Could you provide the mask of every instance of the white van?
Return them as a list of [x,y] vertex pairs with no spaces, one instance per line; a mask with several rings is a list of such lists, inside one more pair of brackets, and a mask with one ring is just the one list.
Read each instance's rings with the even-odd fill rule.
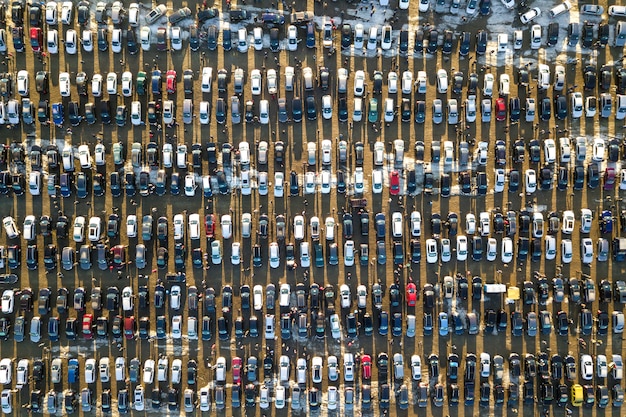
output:
[[40,195],[41,185],[41,173],[38,171],[32,171],[29,175],[29,190],[31,195],[36,196]]
[[210,93],[211,91],[212,82],[213,74],[213,68],[211,67],[204,67],[202,70],[201,87],[201,91],[203,92]]
[[369,50],[376,50],[377,46],[377,37],[378,29],[376,25],[372,25],[374,26],[370,27],[368,39],[367,48]]
[[384,117],[384,121],[387,122],[393,122],[394,120],[395,115],[394,102],[392,98],[385,99]]
[[330,324],[331,334],[333,338],[337,340],[340,339],[341,335],[340,324],[339,318],[337,314],[334,314],[330,316]]
[[363,103],[362,98],[358,97],[357,96],[354,100],[354,104],[353,119],[354,122],[358,122],[362,120],[363,114]]
[[526,122],[534,122],[536,111],[536,103],[534,98],[527,98],[526,101],[526,113],[525,111]]
[[271,314],[266,314],[265,319],[265,339],[268,340],[274,340],[275,338],[275,319],[274,321],[275,316]]
[[290,366],[290,360],[288,356],[284,355],[282,355],[279,360],[279,380],[281,383],[284,382],[289,382]]
[[564,2],[552,8],[549,12],[549,16],[553,19],[562,14],[570,10],[572,6],[572,5],[569,0],[565,0]]
[[189,316],[187,322],[187,335],[189,340],[196,340],[198,339],[197,326],[197,318],[192,316]]
[[521,49],[523,45],[523,31],[521,30],[518,30],[514,31],[514,49],[517,50]]
[[416,316],[411,314],[408,314],[406,318],[407,321],[406,334],[407,337],[415,337],[416,327]]
[[497,38],[498,42],[498,52],[506,52],[508,48],[508,34],[504,33],[500,33]]
[[260,123],[265,125],[269,124],[269,101],[264,99],[265,100],[260,100],[259,105],[259,121]]
[[248,39],[247,30],[244,28],[240,28],[238,31],[238,42],[237,47],[239,52],[242,53],[246,53],[248,50]]
[[131,121],[133,125],[138,126],[136,125],[141,125],[142,121],[141,116],[141,102],[139,101],[133,101],[131,104]]
[[238,147],[240,159],[240,163],[242,166],[246,166],[250,165],[250,147],[248,142],[244,141],[243,141],[241,142],[240,142]]
[[300,263],[301,267],[306,268],[310,267],[310,250],[309,243],[307,242],[301,242],[300,245]]
[[626,117],[626,94],[617,94],[616,97],[616,112],[615,116],[616,120],[624,120]]

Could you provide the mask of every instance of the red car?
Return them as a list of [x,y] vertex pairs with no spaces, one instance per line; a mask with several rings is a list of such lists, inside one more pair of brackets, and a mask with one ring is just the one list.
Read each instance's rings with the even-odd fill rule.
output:
[[390,182],[390,195],[397,196],[400,192],[400,179],[398,171],[395,170],[390,173],[389,184]]
[[33,52],[40,52],[42,51],[43,41],[43,32],[41,28],[37,27],[32,27],[34,28],[30,28],[30,42]]
[[233,383],[238,385],[241,381],[241,374],[242,360],[240,357],[236,357],[232,359],[232,365]]
[[612,167],[607,167],[604,174],[604,187],[603,185],[604,190],[613,190],[615,184],[615,180],[616,176],[615,169]]
[[82,323],[82,330],[83,338],[86,339],[92,339],[93,337],[93,333],[92,329],[93,325],[93,315],[91,314],[86,314],[83,316]]
[[172,94],[176,93],[177,79],[177,74],[175,70],[168,70],[166,74],[166,86],[167,92],[168,94]]
[[113,265],[118,269],[122,269],[126,266],[125,255],[125,250],[123,245],[115,245],[111,251],[113,260]]
[[215,215],[213,214],[207,214],[205,217],[205,230],[207,239],[212,239],[214,236],[216,219],[215,221]]
[[362,378],[365,380],[369,380],[371,379],[372,371],[372,363],[371,356],[366,354],[361,357],[362,373]]
[[496,100],[495,112],[496,114],[496,120],[499,121],[505,121],[507,116],[507,111],[505,99],[501,97]]
[[134,339],[135,335],[136,327],[135,319],[134,316],[132,316],[124,318],[124,335],[126,339]]
[[413,307],[416,305],[417,295],[416,286],[413,282],[409,282],[406,286],[406,296],[407,304],[409,307]]

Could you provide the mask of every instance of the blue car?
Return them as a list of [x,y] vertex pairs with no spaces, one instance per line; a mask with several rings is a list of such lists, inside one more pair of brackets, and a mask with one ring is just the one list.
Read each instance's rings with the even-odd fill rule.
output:
[[54,103],[52,106],[52,116],[53,122],[56,126],[60,127],[63,125],[64,121],[64,111],[63,104],[61,103]]

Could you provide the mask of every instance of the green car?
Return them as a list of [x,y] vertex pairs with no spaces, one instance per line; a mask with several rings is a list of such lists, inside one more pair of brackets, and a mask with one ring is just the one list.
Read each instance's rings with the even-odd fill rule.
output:
[[145,95],[146,93],[146,73],[142,71],[141,71],[137,73],[136,84],[136,90],[138,95]]
[[378,102],[376,98],[371,98],[369,102],[368,121],[368,122],[373,123],[379,122],[378,121]]

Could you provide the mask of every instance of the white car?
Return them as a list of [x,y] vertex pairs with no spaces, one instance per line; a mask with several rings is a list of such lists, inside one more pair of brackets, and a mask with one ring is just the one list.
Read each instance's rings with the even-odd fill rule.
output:
[[364,285],[359,285],[357,288],[356,292],[357,300],[357,307],[360,308],[366,308],[367,304],[367,287]]
[[493,93],[493,88],[495,80],[494,76],[490,73],[486,73],[484,76],[483,89],[483,95],[487,97],[492,97]]
[[418,71],[417,76],[416,84],[417,86],[417,93],[421,94],[425,94],[427,90],[427,75],[426,71]]
[[332,119],[333,115],[332,103],[332,99],[330,95],[324,95],[322,98],[322,115],[324,119],[328,120]]
[[594,137],[592,160],[598,162],[602,162],[604,159],[605,154],[606,150],[605,143],[604,139],[600,138],[601,137],[596,137],[595,139]]
[[262,79],[260,70],[256,69],[253,69],[250,74],[251,82],[250,87],[251,85],[251,91],[252,95],[260,95],[262,90]]
[[173,26],[175,27],[171,27],[170,36],[170,46],[172,50],[181,50],[183,41],[181,28],[177,26]]
[[304,185],[304,193],[307,194],[313,194],[315,193],[316,183],[315,173],[313,172],[306,172],[305,176]]
[[381,38],[381,49],[383,50],[387,50],[391,49],[393,37],[392,39],[392,29],[390,25],[385,25],[382,27]]
[[296,26],[292,25],[288,25],[287,36],[287,49],[292,52],[297,50],[299,41],[298,36],[297,30]]
[[1,301],[2,305],[2,313],[5,314],[12,314],[14,309],[14,291],[9,289],[8,289],[3,292]]
[[525,172],[525,186],[526,194],[534,194],[537,188],[537,179],[535,170],[531,169],[527,169]]
[[335,221],[333,217],[327,217],[325,220],[325,232],[326,240],[330,241],[334,241],[335,225]]
[[420,212],[416,211],[413,211],[410,216],[411,231],[411,235],[415,237],[417,237],[421,236],[421,216]]
[[17,82],[17,89],[18,93],[22,96],[28,96],[29,92],[29,75],[28,71],[24,70],[19,70],[17,76],[16,80]]
[[504,191],[505,181],[505,177],[506,175],[504,169],[496,169],[494,192],[499,193]]
[[85,376],[85,383],[88,384],[92,384],[96,382],[96,376],[97,370],[96,372],[97,367],[96,360],[92,358],[90,358],[85,361],[85,368],[84,372]]
[[263,29],[260,27],[255,27],[253,30],[253,46],[256,51],[261,51],[263,48]]
[[354,93],[356,97],[362,97],[365,91],[365,74],[363,70],[357,70],[355,74],[354,83]]
[[300,266],[304,268],[306,268],[310,267],[310,247],[308,242],[301,242],[300,245]]
[[426,253],[427,263],[431,263],[431,264],[439,262],[438,261],[438,254],[437,241],[434,239],[427,239],[426,242]]
[[600,378],[607,378],[608,373],[608,369],[607,358],[605,355],[597,355],[596,358],[596,369],[597,377]]
[[486,257],[487,261],[492,262],[496,260],[497,258],[497,240],[494,238],[489,238],[487,242],[486,251]]
[[285,69],[285,90],[288,91],[292,91],[294,90],[295,78],[295,71],[294,67],[288,65]]
[[457,261],[462,262],[466,261],[468,253],[468,241],[466,236],[462,235],[457,235],[456,242],[456,253]]
[[184,215],[179,213],[175,215],[173,219],[174,235],[174,239],[177,241],[182,240],[184,237],[185,224]]
[[397,93],[398,91],[398,76],[396,72],[392,71],[391,70],[388,74],[388,93],[393,94]]
[[113,72],[109,72],[107,76],[106,81],[106,85],[107,93],[113,95],[117,94],[117,73]]
[[545,163],[551,164],[555,162],[556,162],[556,145],[554,140],[552,139],[545,139],[544,142],[544,157]]
[[570,210],[567,210],[563,212],[562,221],[562,233],[565,234],[571,235],[573,233],[575,226],[575,217],[574,212]]
[[145,408],[145,406],[144,389],[142,385],[138,385],[135,387],[134,394],[133,408],[138,411],[143,411]]
[[450,240],[446,238],[442,239],[441,240],[441,261],[444,262],[449,262],[451,259],[451,252],[452,254],[451,244]]
[[581,225],[580,229],[581,233],[590,233],[592,228],[593,216],[593,214],[591,210],[587,208],[583,208],[585,209],[581,209]]
[[502,262],[506,264],[512,262],[513,256],[513,243],[512,239],[508,237],[504,237],[502,241],[501,258]]
[[8,358],[3,358],[0,362],[0,385],[7,385],[11,383],[12,375],[12,359]]
[[100,97],[102,94],[102,89],[103,79],[102,75],[98,74],[94,74],[92,78],[91,87],[92,95],[95,97]]
[[500,77],[500,85],[499,92],[500,96],[508,96],[510,93],[510,79],[508,74],[501,74]]
[[551,75],[549,66],[545,64],[538,64],[538,76],[537,80],[538,84],[538,88],[542,90],[548,90],[550,87],[550,79]]
[[59,75],[59,87],[60,95],[63,97],[69,97],[70,95],[70,77],[69,73],[65,72],[61,72]]
[[279,198],[283,197],[284,193],[284,174],[281,172],[275,172],[274,181],[274,197]]
[[88,228],[88,237],[89,241],[96,242],[100,240],[101,234],[101,221],[100,217],[95,216],[90,218]]
[[377,169],[372,172],[372,192],[375,194],[381,194],[383,190],[383,171],[379,169]]
[[582,354],[580,361],[580,375],[583,380],[592,380],[594,372],[593,371],[593,364],[592,357],[587,354]]
[[[169,359],[166,357],[162,357],[158,360],[157,365],[157,381],[162,382],[166,382],[168,378]],[[172,333],[174,333],[174,329],[172,329]]]
[[541,25],[536,24],[531,27],[530,39],[530,43],[531,49],[536,50],[540,48],[541,47],[542,37],[542,29]]
[[125,97],[131,97],[133,93],[133,77],[131,72],[129,71],[125,71],[122,75],[122,95]]
[[468,97],[465,101],[465,112],[466,120],[468,123],[472,123],[476,121],[477,110],[476,103],[476,96],[473,95]]
[[149,51],[151,46],[151,28],[147,26],[142,26],[140,30],[140,41],[141,47],[143,51]]
[[105,383],[109,382],[110,378],[110,361],[109,357],[101,357],[99,363],[99,369],[100,381],[104,383]]
[[557,244],[556,239],[555,237],[551,235],[547,235],[545,239],[545,256],[546,260],[553,260],[556,258],[557,250]]
[[612,5],[614,6],[609,6],[608,12],[609,16],[613,16],[624,17],[626,16],[626,6],[618,5]]
[[278,244],[276,242],[272,242],[270,245],[269,256],[269,263],[271,268],[278,268],[280,264],[280,253]]
[[429,0],[419,0],[419,4],[418,8],[419,12],[423,13],[428,12],[430,4]]
[[220,220],[222,237],[224,239],[230,239],[232,236],[233,231],[232,216],[227,214],[221,216],[221,222]]
[[179,384],[181,380],[182,368],[182,361],[179,359],[174,359],[172,362],[170,377],[170,380],[172,384]]
[[278,79],[277,75],[276,70],[272,69],[268,69],[267,72],[266,76],[268,93],[272,95],[273,94],[277,94],[278,88]]
[[58,31],[54,29],[49,29],[47,32],[46,42],[48,54],[57,54],[58,52],[59,43],[58,36]]
[[294,231],[294,238],[297,240],[303,240],[305,236],[305,223],[304,218],[302,215],[298,215],[294,217],[293,229]]
[[336,356],[332,355],[330,356],[329,356],[327,360],[328,374],[328,379],[331,381],[337,381],[339,377],[339,370],[338,359]]
[[143,383],[148,384],[152,384],[154,380],[155,362],[155,361],[151,359],[147,359],[144,364],[143,371],[143,375],[142,377]]
[[469,213],[467,214],[466,215],[465,222],[465,226],[466,234],[471,235],[473,235],[476,231],[476,218],[474,214],[470,213]]
[[484,352],[480,354],[480,374],[481,378],[489,378],[490,374],[490,372],[491,358],[489,354],[485,352]]
[[482,236],[489,236],[490,234],[490,214],[487,212],[481,212],[479,215],[478,228],[481,235]]
[[394,212],[393,214],[392,212],[392,217],[391,221],[392,221],[391,227],[392,231],[392,237],[397,238],[402,238],[403,232],[403,224],[402,213],[398,212]]
[[586,265],[588,265],[592,263],[594,255],[593,252],[593,242],[591,238],[582,238],[581,241],[581,262]]
[[572,262],[573,254],[573,248],[572,241],[569,239],[563,239],[561,242],[561,248],[562,262],[566,264],[568,264]]
[[437,72],[437,89],[438,93],[444,94],[447,93],[448,89],[448,78],[447,71],[444,69],[439,69]]
[[520,16],[520,20],[522,24],[527,24],[533,21],[541,15],[541,11],[538,7],[534,7],[529,10]]
[[340,300],[341,308],[350,308],[351,302],[351,297],[350,288],[347,284],[342,284],[339,289],[340,293]]

